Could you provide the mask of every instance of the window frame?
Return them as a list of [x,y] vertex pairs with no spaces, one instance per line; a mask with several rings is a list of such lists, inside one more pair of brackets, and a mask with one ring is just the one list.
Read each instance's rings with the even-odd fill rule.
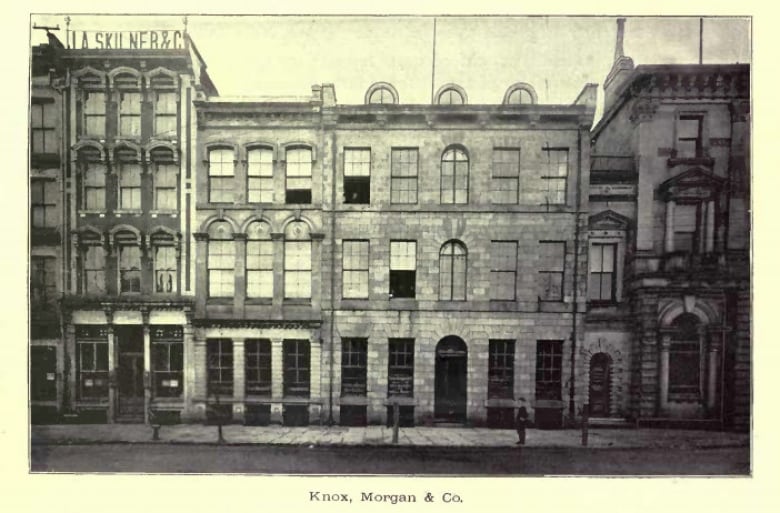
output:
[[[33,97],[31,100],[30,111],[30,150],[32,154],[54,154],[59,155],[60,151],[57,142],[57,122],[56,118],[57,111],[54,99]],[[52,110],[55,115],[55,120],[53,126],[48,126],[46,122],[47,118],[47,108]],[[50,134],[54,141],[54,151],[46,151],[47,147],[47,134]],[[40,152],[37,147],[36,142],[36,134],[40,134],[41,144]],[[40,115],[36,117],[35,110],[40,109]]]
[[[594,304],[611,304],[617,302],[618,256],[618,249],[619,245],[617,241],[591,241],[589,248],[589,255],[588,259],[589,263],[588,276],[588,302]],[[609,296],[605,298],[601,293],[598,298],[593,296],[593,275],[599,275],[599,291],[601,292],[603,288],[603,279],[604,275],[611,275]],[[612,271],[603,271],[604,263],[604,251],[607,247],[611,248],[612,254]],[[593,256],[594,248],[600,248],[600,270],[593,270],[594,260]]]
[[[152,235],[151,242],[154,284],[153,289],[155,294],[174,295],[178,293],[179,248],[177,242],[174,237],[168,234],[161,235],[158,233]],[[164,268],[161,264],[161,259],[158,253],[163,250],[173,251],[173,267],[168,266]],[[166,287],[160,285],[160,277],[169,276],[170,290],[159,290]]]
[[[520,175],[522,159],[521,147],[493,147],[491,166],[491,200],[493,204],[502,205],[516,205],[520,203]],[[516,154],[517,159],[515,173],[511,176],[505,173],[499,174],[497,170],[512,162],[504,160],[496,161],[497,154],[507,154],[511,153]],[[510,191],[514,193],[514,201],[500,201],[497,199],[498,193]],[[496,185],[514,182],[514,188],[500,188]]]
[[537,401],[542,400],[562,400],[563,370],[563,340],[537,340],[536,351],[535,392],[535,397]]
[[[467,301],[468,277],[468,251],[466,245],[461,241],[452,239],[446,242],[441,246],[439,254],[439,300],[444,301]],[[456,298],[456,277],[460,276],[462,281],[462,296],[460,293]],[[456,270],[456,264],[459,259],[462,259],[462,271]],[[449,289],[448,294],[445,287],[447,274],[449,277]],[[445,264],[449,258],[449,272],[445,272]],[[456,248],[460,248],[462,254],[456,255]],[[450,254],[446,254],[446,250],[450,250]]]
[[[543,147],[542,150],[547,156],[545,172],[540,178],[546,185],[544,189],[545,205],[557,205],[562,206],[568,204],[568,197],[569,189],[568,185],[570,170],[569,147]],[[560,174],[561,162],[559,158],[555,164],[557,167],[557,173],[553,173],[553,166],[552,155],[565,155],[566,171],[563,175]],[[552,191],[551,186],[554,183],[563,183],[562,191],[560,188],[555,189],[556,194],[562,194],[562,201],[550,202],[550,195]]]
[[[141,247],[141,241],[136,238],[131,239],[129,236],[126,238],[118,238],[114,241],[117,248],[116,255],[117,285],[117,290],[120,295],[138,295],[142,293],[143,269],[143,253]],[[125,267],[124,256],[124,252],[130,250],[134,250],[133,252],[137,254],[137,268],[132,267]],[[129,272],[133,276],[137,276],[137,291],[132,286],[127,291],[122,284],[129,280],[126,276]]]
[[311,341],[304,339],[284,339],[283,344],[283,393],[284,397],[310,397],[311,389]]
[[[109,378],[108,355],[109,348],[108,339],[108,328],[104,325],[97,326],[76,326],[75,334],[76,342],[76,390],[78,399],[82,401],[90,401],[107,402],[109,398]],[[91,355],[89,366],[85,366],[85,355],[84,351],[85,347],[90,347]],[[88,389],[94,389],[96,393],[85,393]],[[88,386],[87,381],[91,382]]]
[[[344,204],[362,204],[366,205],[371,203],[371,176],[372,156],[370,147],[345,147],[343,151],[343,200]],[[363,157],[367,154],[367,160],[352,160],[348,157],[353,155]],[[357,198],[353,200],[349,195],[351,194]],[[355,191],[350,189],[355,186]],[[364,192],[364,196],[360,195]]]
[[[179,96],[175,89],[156,88],[152,88],[151,92],[154,96],[153,104],[153,133],[156,138],[167,139],[173,140],[177,138],[178,134],[178,114],[180,102]],[[160,109],[160,95],[173,95],[173,112],[167,111]],[[173,119],[174,125],[174,129],[172,134],[168,132],[162,132],[158,126],[158,119]]]
[[[491,240],[491,290],[498,291],[493,285],[497,275],[501,276],[511,274],[512,276],[512,298],[499,298],[491,296],[490,301],[517,301],[517,285],[518,263],[518,241],[514,240]],[[510,270],[497,268],[496,261],[496,245],[512,245],[514,254],[513,260],[515,266]],[[502,277],[497,283],[502,283],[505,281]]]
[[[245,340],[245,395],[256,397],[271,397],[272,393],[272,367],[273,363],[272,352],[272,344],[270,340],[265,338],[253,338]],[[251,377],[256,374],[256,378]]]
[[516,350],[516,341],[512,339],[489,339],[488,356],[488,386],[487,395],[488,399],[514,399],[514,385],[515,377],[514,366]]
[[[418,147],[391,147],[390,203],[398,205],[417,205],[419,197],[419,170],[420,156]],[[413,201],[401,201],[401,193],[406,193],[411,196],[413,190]],[[415,158],[412,163],[412,160],[404,161],[400,160],[401,155],[405,155],[408,153],[411,157],[412,151]],[[400,183],[412,183],[414,188],[399,188]],[[401,174],[402,166],[405,173],[413,170],[415,174]]]
[[30,255],[30,300],[32,304],[39,305],[47,305],[58,296],[57,289],[58,289],[57,268],[57,259],[55,256],[43,255]]
[[[314,154],[313,148],[308,146],[299,146],[289,146],[285,148],[285,204],[313,204],[313,188]],[[296,154],[296,152],[308,152],[309,157],[308,164],[308,174],[291,174],[292,169],[299,171],[305,168],[306,160],[290,161],[291,154]],[[301,184],[308,182],[308,188],[291,188],[291,180],[301,180]],[[300,194],[302,199],[307,201],[297,201],[298,197],[294,193]],[[295,163],[295,167],[290,165]],[[308,191],[308,197],[305,196]]]
[[[32,229],[56,229],[59,223],[56,217],[51,222],[47,222],[48,215],[53,213],[57,215],[57,201],[58,192],[55,188],[54,194],[47,195],[47,189],[51,189],[51,186],[57,187],[57,180],[34,177],[30,179],[30,221]],[[39,199],[35,191],[36,187],[40,187]],[[54,199],[47,202],[48,196],[54,196]],[[40,220],[44,221],[40,224],[35,221]],[[41,212],[37,216],[36,212]]]
[[[418,245],[416,240],[400,239],[391,239],[389,242],[389,256],[390,260],[389,265],[389,289],[388,294],[391,299],[399,298],[412,299],[416,298],[416,273],[418,265],[417,258]],[[414,244],[414,269],[394,269],[394,259],[399,258],[408,257],[409,254],[394,256],[393,246],[399,244],[410,244]],[[403,275],[393,274],[396,273],[412,273],[405,276],[411,277],[411,286],[410,295],[397,295],[398,286],[394,287],[394,283],[401,279]]]
[[[235,294],[235,264],[236,260],[235,239],[232,230],[225,234],[224,238],[215,238],[215,234],[211,233],[214,223],[209,227],[206,260],[207,277],[208,298],[215,299],[232,298]],[[219,294],[214,293],[217,274],[220,278]],[[214,266],[214,262],[218,258],[220,262],[220,267]],[[216,221],[215,223],[225,223],[229,231],[230,228],[226,221]],[[226,281],[222,281],[224,275],[231,277]],[[224,284],[227,288],[224,292],[222,289]],[[219,252],[215,251],[217,248],[221,248]]]
[[[468,153],[465,148],[458,146],[452,146],[445,149],[441,156],[440,165],[440,203],[450,205],[465,205],[469,203],[470,176],[470,158]],[[465,188],[458,186],[459,168],[458,164],[465,162]],[[452,174],[445,174],[445,169],[451,168]],[[445,194],[451,194],[451,199],[445,200]],[[451,183],[444,183],[450,179],[451,177]],[[461,159],[457,158],[460,154],[463,158]],[[458,193],[462,193],[460,199]]]
[[[271,227],[267,222],[260,220],[255,220],[246,228],[247,238],[245,252],[245,274],[246,298],[251,300],[254,299],[272,299],[274,295],[274,242],[270,236]],[[260,285],[260,289],[266,288],[270,288],[270,293],[265,295],[261,293],[255,294],[253,289],[250,293],[250,286],[255,282],[251,279],[254,274],[258,274],[259,280],[256,282]],[[251,229],[256,223],[260,223],[266,227],[267,237],[262,236]],[[257,246],[258,266],[253,263],[252,250]],[[267,261],[270,256],[270,262],[263,265],[263,255]],[[270,276],[270,281],[264,281],[263,277],[267,277]],[[265,252],[261,251],[265,247]]]
[[[101,239],[97,238],[86,240],[82,237],[79,246],[79,253],[81,276],[80,284],[82,293],[89,295],[95,294],[100,295],[104,295],[108,292],[107,283],[108,285],[107,274],[107,252]],[[100,254],[100,258],[95,257],[95,260],[102,260],[102,267],[90,268],[89,257],[90,250],[99,250]],[[90,273],[93,273],[96,278],[102,277],[102,289],[90,290],[89,284],[90,282]]]
[[[342,244],[342,299],[368,299],[369,295],[369,280],[370,258],[370,240],[364,239],[343,239]],[[357,267],[351,267],[353,258],[348,259],[347,245],[354,245],[365,245],[365,268]],[[346,291],[348,290],[347,284],[348,282],[347,278],[348,272],[350,275],[365,276],[363,281],[357,280],[360,287],[365,282],[365,294],[348,295]],[[358,255],[358,263],[354,265],[359,266],[363,255],[362,247]],[[353,250],[349,255],[352,256],[355,254]],[[353,286],[348,288],[353,291]],[[355,283],[353,280],[349,283]],[[350,265],[348,268],[348,260]]]
[[[234,367],[234,351],[233,340],[228,338],[208,338],[206,341],[206,372],[207,396],[232,397],[235,386]],[[212,379],[216,375],[218,379]]]
[[[455,105],[466,105],[466,99],[464,94],[460,91],[454,87],[449,87],[440,91],[437,96],[437,104],[450,106]],[[453,94],[457,96],[460,100],[459,102],[452,103]],[[447,96],[447,101],[444,101],[446,94]]]
[[[82,90],[82,129],[80,134],[82,137],[96,139],[105,139],[107,136],[107,107],[109,98],[105,89],[90,88],[86,88]],[[88,108],[90,105],[90,95],[102,95],[102,102],[98,102],[91,104],[96,106],[101,105],[103,109],[96,109],[93,111]],[[89,130],[90,124],[90,120],[102,118],[101,129],[94,133]]]
[[[414,397],[414,380],[415,340],[412,338],[390,338],[388,341],[388,367],[387,398],[408,397]],[[395,377],[395,383],[392,381]]]
[[[153,211],[158,212],[174,212],[179,210],[179,185],[180,169],[172,154],[163,157],[153,156],[151,160],[153,188]],[[162,208],[160,204],[160,191],[164,191],[173,192],[173,196],[175,200],[175,205],[171,208]],[[161,169],[168,171],[173,171],[173,185],[167,184],[161,185]]]
[[[207,175],[208,185],[207,189],[208,197],[208,202],[214,204],[232,204],[235,200],[235,167],[236,161],[235,150],[233,147],[216,145],[208,148],[207,157],[208,171]],[[216,160],[211,157],[219,155],[220,160]],[[216,188],[215,184],[220,184],[220,187]],[[223,159],[229,157],[227,161]],[[219,170],[218,174],[215,172]]]
[[368,389],[367,371],[368,367],[368,339],[359,337],[342,337],[341,364],[341,396],[362,397],[366,397]]
[[[118,158],[115,164],[116,165],[117,207],[117,211],[136,212],[142,211],[143,207],[143,168],[141,163],[138,159],[134,160],[125,158]],[[131,171],[137,171],[137,182],[129,185],[125,182],[130,180],[124,175]],[[131,191],[133,200],[130,205],[125,205],[124,194],[125,191]]]
[[[150,325],[151,360],[152,390],[153,397],[177,398],[183,396],[184,382],[184,348],[183,331],[180,326]],[[174,368],[176,362],[172,356],[174,349],[180,353],[179,368]],[[161,365],[160,356],[161,352],[165,352],[165,365]],[[162,347],[165,351],[159,351]],[[175,386],[171,381],[175,381]]]
[[[141,138],[142,132],[142,114],[143,94],[139,89],[123,87],[117,89],[116,94],[117,121],[116,130],[117,138],[126,140],[128,139],[137,140]],[[137,110],[123,111],[123,105],[126,95],[134,95],[137,99]],[[123,132],[123,121],[127,119],[136,120],[135,124],[130,125],[138,127],[128,133]]]
[[[704,139],[704,127],[705,113],[701,112],[681,112],[676,116],[675,131],[675,158],[682,159],[699,159],[704,157],[704,149],[703,145]],[[681,128],[681,124],[686,121],[697,121],[697,133],[695,137],[680,137]],[[687,154],[681,154],[683,144],[692,142],[694,145],[694,151],[693,155]]]
[[[107,210],[107,184],[108,169],[106,163],[102,159],[87,156],[79,158],[79,172],[81,185],[80,190],[81,193],[80,210],[90,212],[103,212]],[[99,200],[94,203],[90,202],[90,192],[93,191],[97,194]]]
[[[538,270],[542,288],[540,291],[539,300],[543,302],[563,302],[565,297],[565,283],[566,257],[567,245],[566,241],[543,240],[539,242],[540,248],[540,266]],[[553,269],[551,260],[547,251],[541,250],[544,247],[550,247],[545,245],[552,245],[554,244],[562,246],[562,256],[559,269]],[[552,296],[544,293],[552,289],[545,284],[549,275],[560,275],[560,289],[558,295]]]
[[[247,174],[246,178],[247,196],[247,203],[256,204],[269,204],[274,203],[275,189],[274,179],[275,157],[273,147],[259,145],[247,148]],[[261,160],[255,161],[251,158],[255,155],[259,155]],[[263,156],[271,157],[269,161],[264,161]],[[257,188],[253,185],[257,183]],[[270,173],[266,174],[268,170]]]

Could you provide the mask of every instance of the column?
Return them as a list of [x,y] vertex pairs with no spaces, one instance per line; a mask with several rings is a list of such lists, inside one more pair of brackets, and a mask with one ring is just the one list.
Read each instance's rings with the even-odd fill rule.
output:
[[206,341],[201,334],[197,333],[193,336],[191,356],[192,355],[190,370],[192,378],[189,394],[190,398],[193,402],[197,401],[197,404],[193,404],[193,415],[198,420],[205,420],[206,416],[207,388],[207,353]]
[[116,359],[116,347],[115,342],[114,329],[111,318],[109,316],[107,329],[108,335],[108,364],[109,376],[108,405],[107,416],[108,423],[114,423],[116,411],[116,401],[117,397],[116,392],[117,384]]
[[183,327],[183,392],[184,409],[182,413],[183,420],[190,417],[194,410],[194,406],[192,402],[193,392],[195,384],[195,370],[194,345],[192,323],[192,311],[185,309],[186,323]]
[[715,410],[717,403],[717,394],[720,359],[719,357],[721,337],[721,332],[712,331],[710,335],[708,350],[708,376],[706,402],[708,411],[712,414]]
[[282,413],[283,389],[283,342],[281,338],[271,339],[272,381],[272,396],[273,402],[271,406],[271,423],[281,424],[283,420]]
[[274,276],[273,289],[273,305],[276,306],[281,307],[284,297],[284,233],[271,233],[271,238],[273,242],[273,267],[276,271]]
[[320,338],[316,335],[311,337],[310,342],[310,398],[309,419],[310,423],[319,425],[322,421],[321,412],[321,381],[322,375],[321,371],[322,365],[321,359],[322,349],[322,343]]
[[670,252],[674,251],[674,241],[673,237],[674,231],[674,215],[675,203],[672,199],[666,202],[666,221],[665,244],[665,252]]
[[246,295],[246,260],[245,262],[246,253],[247,235],[244,233],[236,233],[234,236],[235,258],[234,293],[233,316],[238,319],[244,319],[244,307]]
[[245,338],[233,338],[233,418],[234,422],[243,424],[245,408],[244,402],[245,398]]
[[659,382],[658,413],[659,417],[667,412],[669,384],[669,354],[671,342],[671,335],[663,334],[661,340],[659,358]]
[[152,397],[152,383],[151,360],[151,341],[149,321],[149,310],[142,310],[143,334],[143,348],[144,354],[143,358],[144,364],[143,380],[144,392],[144,421],[147,425],[150,422],[149,413]]

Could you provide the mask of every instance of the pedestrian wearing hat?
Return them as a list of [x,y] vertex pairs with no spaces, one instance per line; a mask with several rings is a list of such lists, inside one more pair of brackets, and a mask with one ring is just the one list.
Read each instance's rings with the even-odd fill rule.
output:
[[518,437],[517,445],[524,445],[526,436],[526,426],[528,418],[528,413],[525,407],[525,401],[524,397],[519,399],[520,405],[518,409],[515,420],[515,426]]

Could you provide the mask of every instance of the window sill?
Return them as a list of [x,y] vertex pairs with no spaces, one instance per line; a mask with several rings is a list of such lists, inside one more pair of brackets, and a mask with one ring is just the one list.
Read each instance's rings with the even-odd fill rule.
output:
[[123,215],[128,215],[139,216],[143,214],[143,210],[141,209],[117,209],[113,212],[115,217],[119,217]]
[[285,298],[283,302],[284,306],[311,306],[311,299],[295,298]]
[[273,298],[245,298],[245,305],[268,306],[272,305],[273,301]]
[[346,395],[342,395],[339,401],[341,405],[367,405],[369,401],[366,396]]
[[79,211],[78,209],[78,214],[81,218],[87,215],[98,215],[104,218],[107,212],[107,209],[102,210],[92,209],[80,209]]
[[176,210],[151,210],[150,209],[149,214],[151,214],[153,218],[159,215],[169,215],[173,217],[178,217],[178,211]]
[[416,406],[417,402],[414,397],[404,396],[390,396],[385,399],[384,404],[386,406],[391,406],[397,403],[400,406]]
[[207,305],[232,305],[235,298],[231,297],[207,297]]

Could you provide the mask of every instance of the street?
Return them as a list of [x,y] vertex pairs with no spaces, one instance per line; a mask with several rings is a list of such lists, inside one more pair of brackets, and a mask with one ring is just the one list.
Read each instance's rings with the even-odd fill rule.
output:
[[33,445],[31,451],[31,471],[36,472],[88,472],[225,473],[269,474],[333,474],[524,475],[747,475],[750,471],[750,451],[748,447],[678,450],[670,458],[670,449],[580,449],[528,447],[521,449],[420,447],[343,447],[240,445],[145,444],[57,445]]

